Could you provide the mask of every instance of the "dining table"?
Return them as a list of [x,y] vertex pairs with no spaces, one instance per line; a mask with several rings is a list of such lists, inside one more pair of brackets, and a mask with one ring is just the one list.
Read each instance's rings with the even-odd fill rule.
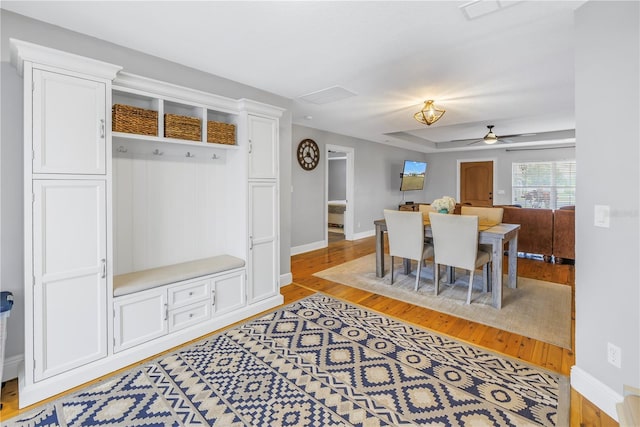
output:
[[[503,256],[505,243],[509,243],[508,250],[508,268],[507,287],[512,288],[517,288],[517,248],[519,224],[509,224],[505,223],[493,224],[479,222],[479,236],[478,243],[483,244],[490,244],[492,248],[491,290],[492,294],[492,306],[498,309],[502,308],[503,290]],[[387,230],[385,219],[374,220],[376,239],[376,277],[384,277],[384,263],[385,241],[384,235]],[[432,232],[430,222],[425,218],[424,225],[424,231],[425,237],[432,238]],[[405,275],[410,273],[410,262],[404,262]],[[450,273],[448,278],[454,277]]]

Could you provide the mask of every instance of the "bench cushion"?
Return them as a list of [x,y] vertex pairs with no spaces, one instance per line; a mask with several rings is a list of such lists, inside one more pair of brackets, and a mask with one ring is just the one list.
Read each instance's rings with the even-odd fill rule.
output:
[[213,257],[154,268],[115,276],[113,281],[114,297],[125,295],[180,281],[208,275],[223,272],[229,270],[243,267],[246,263],[242,259],[228,255],[221,255]]

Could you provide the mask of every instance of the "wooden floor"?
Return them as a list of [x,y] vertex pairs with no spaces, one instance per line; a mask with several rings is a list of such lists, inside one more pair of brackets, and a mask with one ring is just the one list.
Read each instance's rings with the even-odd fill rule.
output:
[[[293,283],[282,288],[285,305],[319,291],[383,313],[387,315],[437,332],[471,344],[507,355],[568,376],[576,358],[573,351],[539,341],[520,335],[504,331],[368,292],[312,276],[314,273],[375,252],[375,239],[371,237],[355,241],[337,240],[331,242],[328,248],[318,250],[294,256],[291,260]],[[575,278],[575,270],[573,265],[547,263],[538,259],[518,258],[518,275],[558,283],[559,286],[569,286],[574,290]],[[611,427],[619,425],[595,406],[572,389],[571,400],[571,426],[598,426]],[[0,420],[24,411],[17,411],[17,385],[15,380],[8,382],[1,399],[5,406],[0,413]],[[572,338],[574,335],[575,307],[572,307]]]

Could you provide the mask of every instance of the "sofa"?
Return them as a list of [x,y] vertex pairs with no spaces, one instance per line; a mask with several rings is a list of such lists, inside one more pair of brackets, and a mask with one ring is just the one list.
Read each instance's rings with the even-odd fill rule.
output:
[[510,206],[500,206],[504,208],[503,222],[522,225],[518,236],[518,252],[541,254],[547,262],[553,258],[557,262],[563,262],[575,259],[575,211],[574,206],[555,210],[547,209],[525,208]]

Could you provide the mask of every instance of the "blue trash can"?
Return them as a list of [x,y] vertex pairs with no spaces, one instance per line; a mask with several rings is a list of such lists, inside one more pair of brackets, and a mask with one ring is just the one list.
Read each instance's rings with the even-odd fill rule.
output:
[[11,292],[6,291],[2,291],[0,294],[0,381],[2,380],[4,360],[4,350],[6,339],[6,323],[13,305],[13,296]]

